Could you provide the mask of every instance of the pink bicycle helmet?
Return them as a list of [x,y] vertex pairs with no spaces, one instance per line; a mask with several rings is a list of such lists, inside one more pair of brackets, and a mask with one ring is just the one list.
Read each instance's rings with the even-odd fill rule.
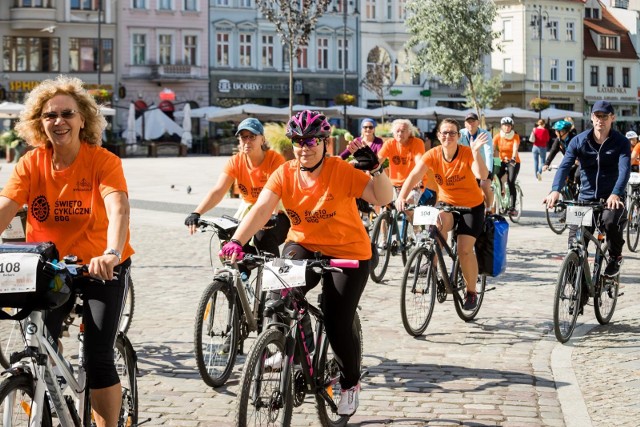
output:
[[331,127],[325,116],[317,111],[304,110],[291,117],[286,126],[286,137],[291,138],[326,137],[330,136],[331,131]]

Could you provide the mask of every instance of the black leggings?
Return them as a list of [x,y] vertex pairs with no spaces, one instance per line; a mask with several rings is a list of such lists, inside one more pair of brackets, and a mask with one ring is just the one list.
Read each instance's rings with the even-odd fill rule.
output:
[[[349,389],[358,383],[360,376],[361,344],[356,330],[353,326],[354,318],[358,303],[366,285],[369,273],[369,260],[360,261],[358,268],[354,269],[344,268],[343,274],[337,273],[325,274],[322,292],[322,304],[320,308],[324,314],[326,333],[341,371],[341,377],[340,381],[342,389]],[[314,253],[296,243],[286,243],[283,251],[287,255],[291,254],[292,259],[314,259]],[[306,271],[306,286],[302,289],[305,294],[316,287],[322,277],[311,271]]]
[[[131,260],[128,259],[114,269],[118,277],[103,284],[85,279],[77,279],[81,288],[83,301],[84,345],[88,385],[90,389],[100,389],[112,386],[120,382],[114,362],[114,348],[125,296],[130,282],[130,270]],[[62,324],[75,304],[75,298],[71,298],[68,302],[60,307],[46,313],[45,324],[51,336],[56,344],[61,333]]]
[[[625,241],[623,236],[623,232],[627,221],[627,211],[625,207],[615,209],[606,209],[594,215],[594,223],[598,224],[598,228],[604,232],[606,240],[609,246],[608,252],[611,257],[617,257],[621,255]],[[568,246],[571,247],[576,235],[578,225],[570,225],[569,229]],[[587,227],[590,232],[594,232],[594,227]]]
[[503,185],[502,182],[502,177],[507,172],[507,183],[509,187],[510,195],[510,208],[513,209],[515,208],[516,200],[516,181],[520,168],[520,163],[508,162],[502,162],[497,176],[502,190]]

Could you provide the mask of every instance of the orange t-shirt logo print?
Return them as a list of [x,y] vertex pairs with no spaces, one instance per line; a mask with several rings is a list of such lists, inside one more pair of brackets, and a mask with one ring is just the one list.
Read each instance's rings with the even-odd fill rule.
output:
[[39,222],[44,222],[48,217],[50,212],[50,208],[48,203],[46,197],[41,195],[34,199],[31,205],[31,213],[35,219]]

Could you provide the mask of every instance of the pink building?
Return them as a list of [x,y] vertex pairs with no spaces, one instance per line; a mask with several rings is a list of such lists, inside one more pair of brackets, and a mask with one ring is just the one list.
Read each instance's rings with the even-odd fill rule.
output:
[[[190,103],[192,108],[209,106],[208,67],[208,0],[127,0],[117,2],[118,24],[117,50],[118,62],[117,78],[119,85],[120,99],[116,105],[127,108],[130,102],[135,102],[138,108],[144,109],[153,105],[168,113],[181,110],[186,102]],[[166,89],[175,93],[175,100],[161,100],[159,94]],[[127,111],[119,107],[118,112],[120,127],[125,127]],[[197,121],[194,122],[193,134],[197,136],[200,132]]]

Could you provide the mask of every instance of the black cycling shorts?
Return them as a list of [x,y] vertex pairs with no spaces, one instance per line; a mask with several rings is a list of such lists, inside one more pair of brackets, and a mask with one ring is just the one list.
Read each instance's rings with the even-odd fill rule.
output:
[[457,213],[453,212],[454,220],[454,225],[457,226],[457,235],[468,235],[477,238],[482,232],[484,223],[485,211],[485,207],[484,202],[477,206],[472,208],[470,212]]

